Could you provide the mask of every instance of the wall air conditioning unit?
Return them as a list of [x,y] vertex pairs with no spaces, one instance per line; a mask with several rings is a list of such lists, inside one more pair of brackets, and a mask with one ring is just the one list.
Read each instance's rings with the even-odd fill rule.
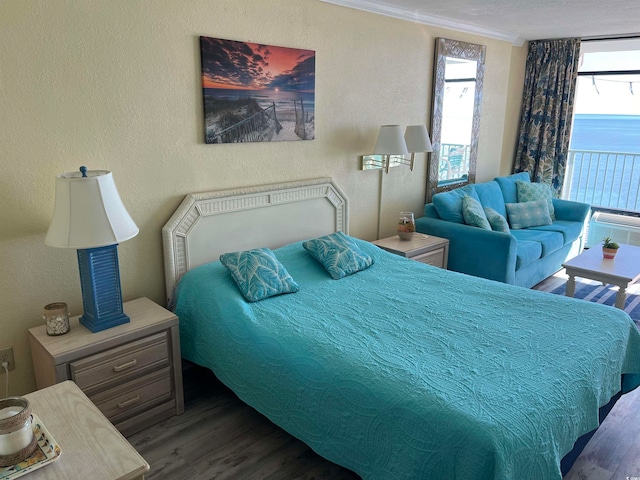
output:
[[587,247],[595,246],[601,244],[604,237],[611,237],[615,242],[625,244],[640,246],[640,217],[636,217],[604,212],[594,212],[590,220],[588,227]]

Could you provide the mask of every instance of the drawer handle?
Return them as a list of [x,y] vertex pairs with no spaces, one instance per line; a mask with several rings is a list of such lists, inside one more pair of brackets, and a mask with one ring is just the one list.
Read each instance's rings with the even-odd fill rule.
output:
[[123,402],[117,404],[117,407],[120,408],[120,409],[125,408],[135,403],[140,400],[140,396],[138,395],[136,395],[136,396],[130,399]]
[[119,372],[125,370],[134,366],[137,364],[137,359],[134,359],[130,361],[121,365],[114,366],[113,368],[114,372]]

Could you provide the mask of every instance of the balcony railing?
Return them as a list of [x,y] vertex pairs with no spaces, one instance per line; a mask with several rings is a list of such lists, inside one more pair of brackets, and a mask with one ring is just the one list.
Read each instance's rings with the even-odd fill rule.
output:
[[562,198],[588,203],[593,207],[638,212],[640,208],[640,153],[570,150],[568,159]]
[[469,165],[470,145],[458,144],[442,143],[440,149],[439,174],[439,182],[448,182],[454,180],[458,180],[467,176],[469,172]]

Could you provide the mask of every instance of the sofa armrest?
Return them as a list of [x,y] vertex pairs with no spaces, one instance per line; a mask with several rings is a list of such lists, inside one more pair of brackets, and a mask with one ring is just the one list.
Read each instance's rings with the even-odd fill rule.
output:
[[416,231],[449,239],[449,248],[448,269],[467,274],[513,284],[515,280],[516,252],[517,245],[515,237],[507,233],[499,232],[429,217],[421,217],[416,220]]
[[555,212],[556,219],[561,220],[578,222],[582,223],[586,220],[591,208],[589,204],[574,201],[559,199],[553,199],[553,203]]

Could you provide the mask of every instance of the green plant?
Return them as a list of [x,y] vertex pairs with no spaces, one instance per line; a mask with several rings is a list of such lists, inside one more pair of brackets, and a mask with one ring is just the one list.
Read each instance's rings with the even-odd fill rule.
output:
[[608,236],[603,239],[603,248],[616,249],[618,249],[619,248],[619,244],[615,242],[609,237]]

